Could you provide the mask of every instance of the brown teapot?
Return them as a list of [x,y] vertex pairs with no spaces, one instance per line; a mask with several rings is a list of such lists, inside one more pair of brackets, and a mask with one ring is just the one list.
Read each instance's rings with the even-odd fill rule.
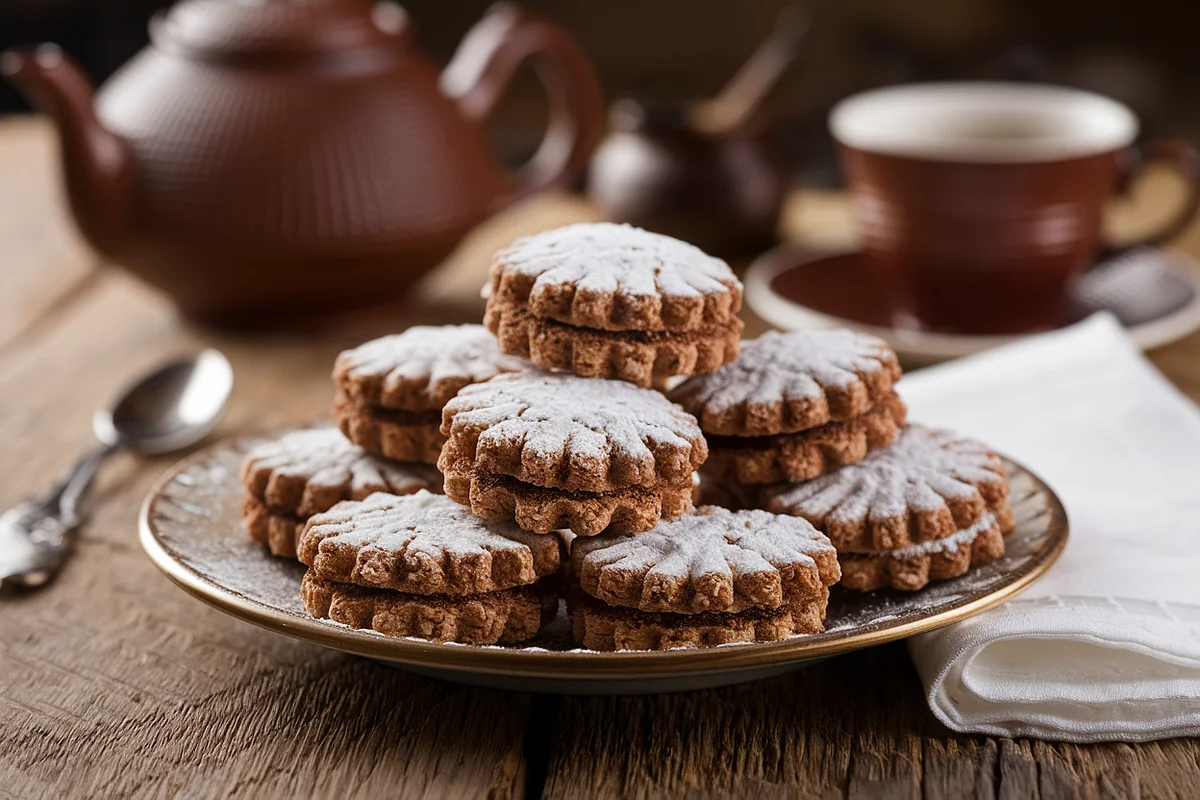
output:
[[[3,73],[58,124],[69,205],[81,231],[98,251],[170,295],[185,315],[205,322],[238,326],[268,325],[352,309],[395,298],[448,255],[465,233],[491,213],[539,189],[568,183],[583,169],[603,130],[602,92],[585,54],[564,31],[544,20],[506,5],[495,6],[468,35],[440,77],[432,64],[410,47],[411,27],[399,6],[356,0],[183,0],[151,24],[151,43],[95,93],[82,72],[54,46],[3,53]],[[494,162],[482,123],[495,108],[521,62],[537,57],[550,104],[550,123],[539,151],[517,175],[509,176]]]

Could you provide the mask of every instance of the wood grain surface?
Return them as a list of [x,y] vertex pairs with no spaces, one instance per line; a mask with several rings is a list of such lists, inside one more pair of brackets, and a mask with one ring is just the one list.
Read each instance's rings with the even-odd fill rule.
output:
[[[902,644],[872,649],[759,683],[684,694],[629,698],[551,697],[481,690],[427,679],[269,634],[216,612],[182,593],[155,569],[136,544],[136,515],[142,497],[170,460],[120,457],[104,469],[75,555],[55,584],[41,592],[0,596],[0,797],[703,797],[942,798],[1193,797],[1200,785],[1200,743],[1184,739],[1141,745],[1080,746],[954,735],[932,719]],[[478,290],[490,250],[518,233],[596,215],[586,204],[566,196],[544,198],[486,224],[423,286],[414,307],[364,321],[360,331],[323,339],[220,337],[182,324],[164,300],[116,270],[97,270],[70,228],[57,195],[51,132],[38,120],[0,122],[0,481],[0,507],[8,507],[53,480],[90,441],[90,413],[144,367],[207,343],[230,355],[239,383],[219,435],[275,428],[327,414],[330,401],[329,369],[336,351],[373,333],[427,320],[460,321],[479,318]],[[1157,352],[1154,360],[1193,398],[1200,397],[1200,336]],[[840,199],[802,195],[789,213],[789,232],[830,231]]]

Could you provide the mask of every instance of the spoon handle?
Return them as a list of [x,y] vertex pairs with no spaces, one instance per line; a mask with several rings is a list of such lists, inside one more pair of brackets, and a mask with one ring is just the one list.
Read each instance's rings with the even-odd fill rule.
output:
[[66,559],[71,543],[68,534],[79,525],[81,504],[101,464],[117,448],[112,445],[100,445],[80,458],[61,481],[37,497],[17,505],[0,516],[0,586],[14,585],[26,587],[40,586],[52,578]]

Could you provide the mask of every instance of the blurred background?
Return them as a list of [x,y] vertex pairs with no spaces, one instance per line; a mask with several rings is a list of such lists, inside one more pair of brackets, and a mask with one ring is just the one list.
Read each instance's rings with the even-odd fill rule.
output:
[[[862,88],[923,79],[994,78],[1047,81],[1096,90],[1127,103],[1141,116],[1145,136],[1200,137],[1200,105],[1192,77],[1200,74],[1200,5],[1186,0],[1095,0],[1086,4],[1068,0],[810,0],[806,5],[815,12],[820,34],[807,37],[801,58],[772,96],[772,136],[796,166],[798,180],[808,185],[833,185],[838,176],[823,117],[834,101]],[[609,96],[650,95],[702,97],[714,94],[770,32],[787,0],[655,0],[526,0],[521,5],[557,21],[578,39],[592,58]],[[100,82],[146,43],[148,18],[170,3],[151,0],[0,0],[0,46],[43,41],[58,42]],[[446,62],[464,33],[488,8],[488,0],[409,0],[403,4],[416,24],[418,46],[438,62]],[[542,133],[544,106],[537,83],[527,74],[493,122],[493,138],[503,160],[514,164],[526,158]],[[8,85],[0,82],[0,113],[26,109],[23,99]]]

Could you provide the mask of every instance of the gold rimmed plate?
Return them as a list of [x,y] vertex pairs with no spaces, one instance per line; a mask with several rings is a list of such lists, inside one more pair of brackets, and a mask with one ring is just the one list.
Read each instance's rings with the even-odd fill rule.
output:
[[238,475],[243,456],[257,439],[241,438],[216,444],[189,457],[165,473],[146,499],[140,517],[141,546],[164,573],[192,595],[226,613],[281,634],[342,651],[376,659],[410,671],[454,681],[522,691],[591,694],[631,694],[678,691],[724,685],[776,675],[826,657],[911,636],[956,622],[1012,597],[1044,573],[1064,549],[1069,531],[1062,504],[1045,483],[1024,467],[1007,460],[1017,527],[1006,539],[1007,553],[1001,560],[913,594],[887,591],[857,593],[836,588],[831,595],[825,633],[780,641],[672,651],[600,653],[574,649],[564,609],[536,640],[523,646],[493,647],[435,643],[416,639],[389,637],[306,615],[299,591],[305,567],[293,561],[273,557],[246,535],[241,518],[243,491]]

